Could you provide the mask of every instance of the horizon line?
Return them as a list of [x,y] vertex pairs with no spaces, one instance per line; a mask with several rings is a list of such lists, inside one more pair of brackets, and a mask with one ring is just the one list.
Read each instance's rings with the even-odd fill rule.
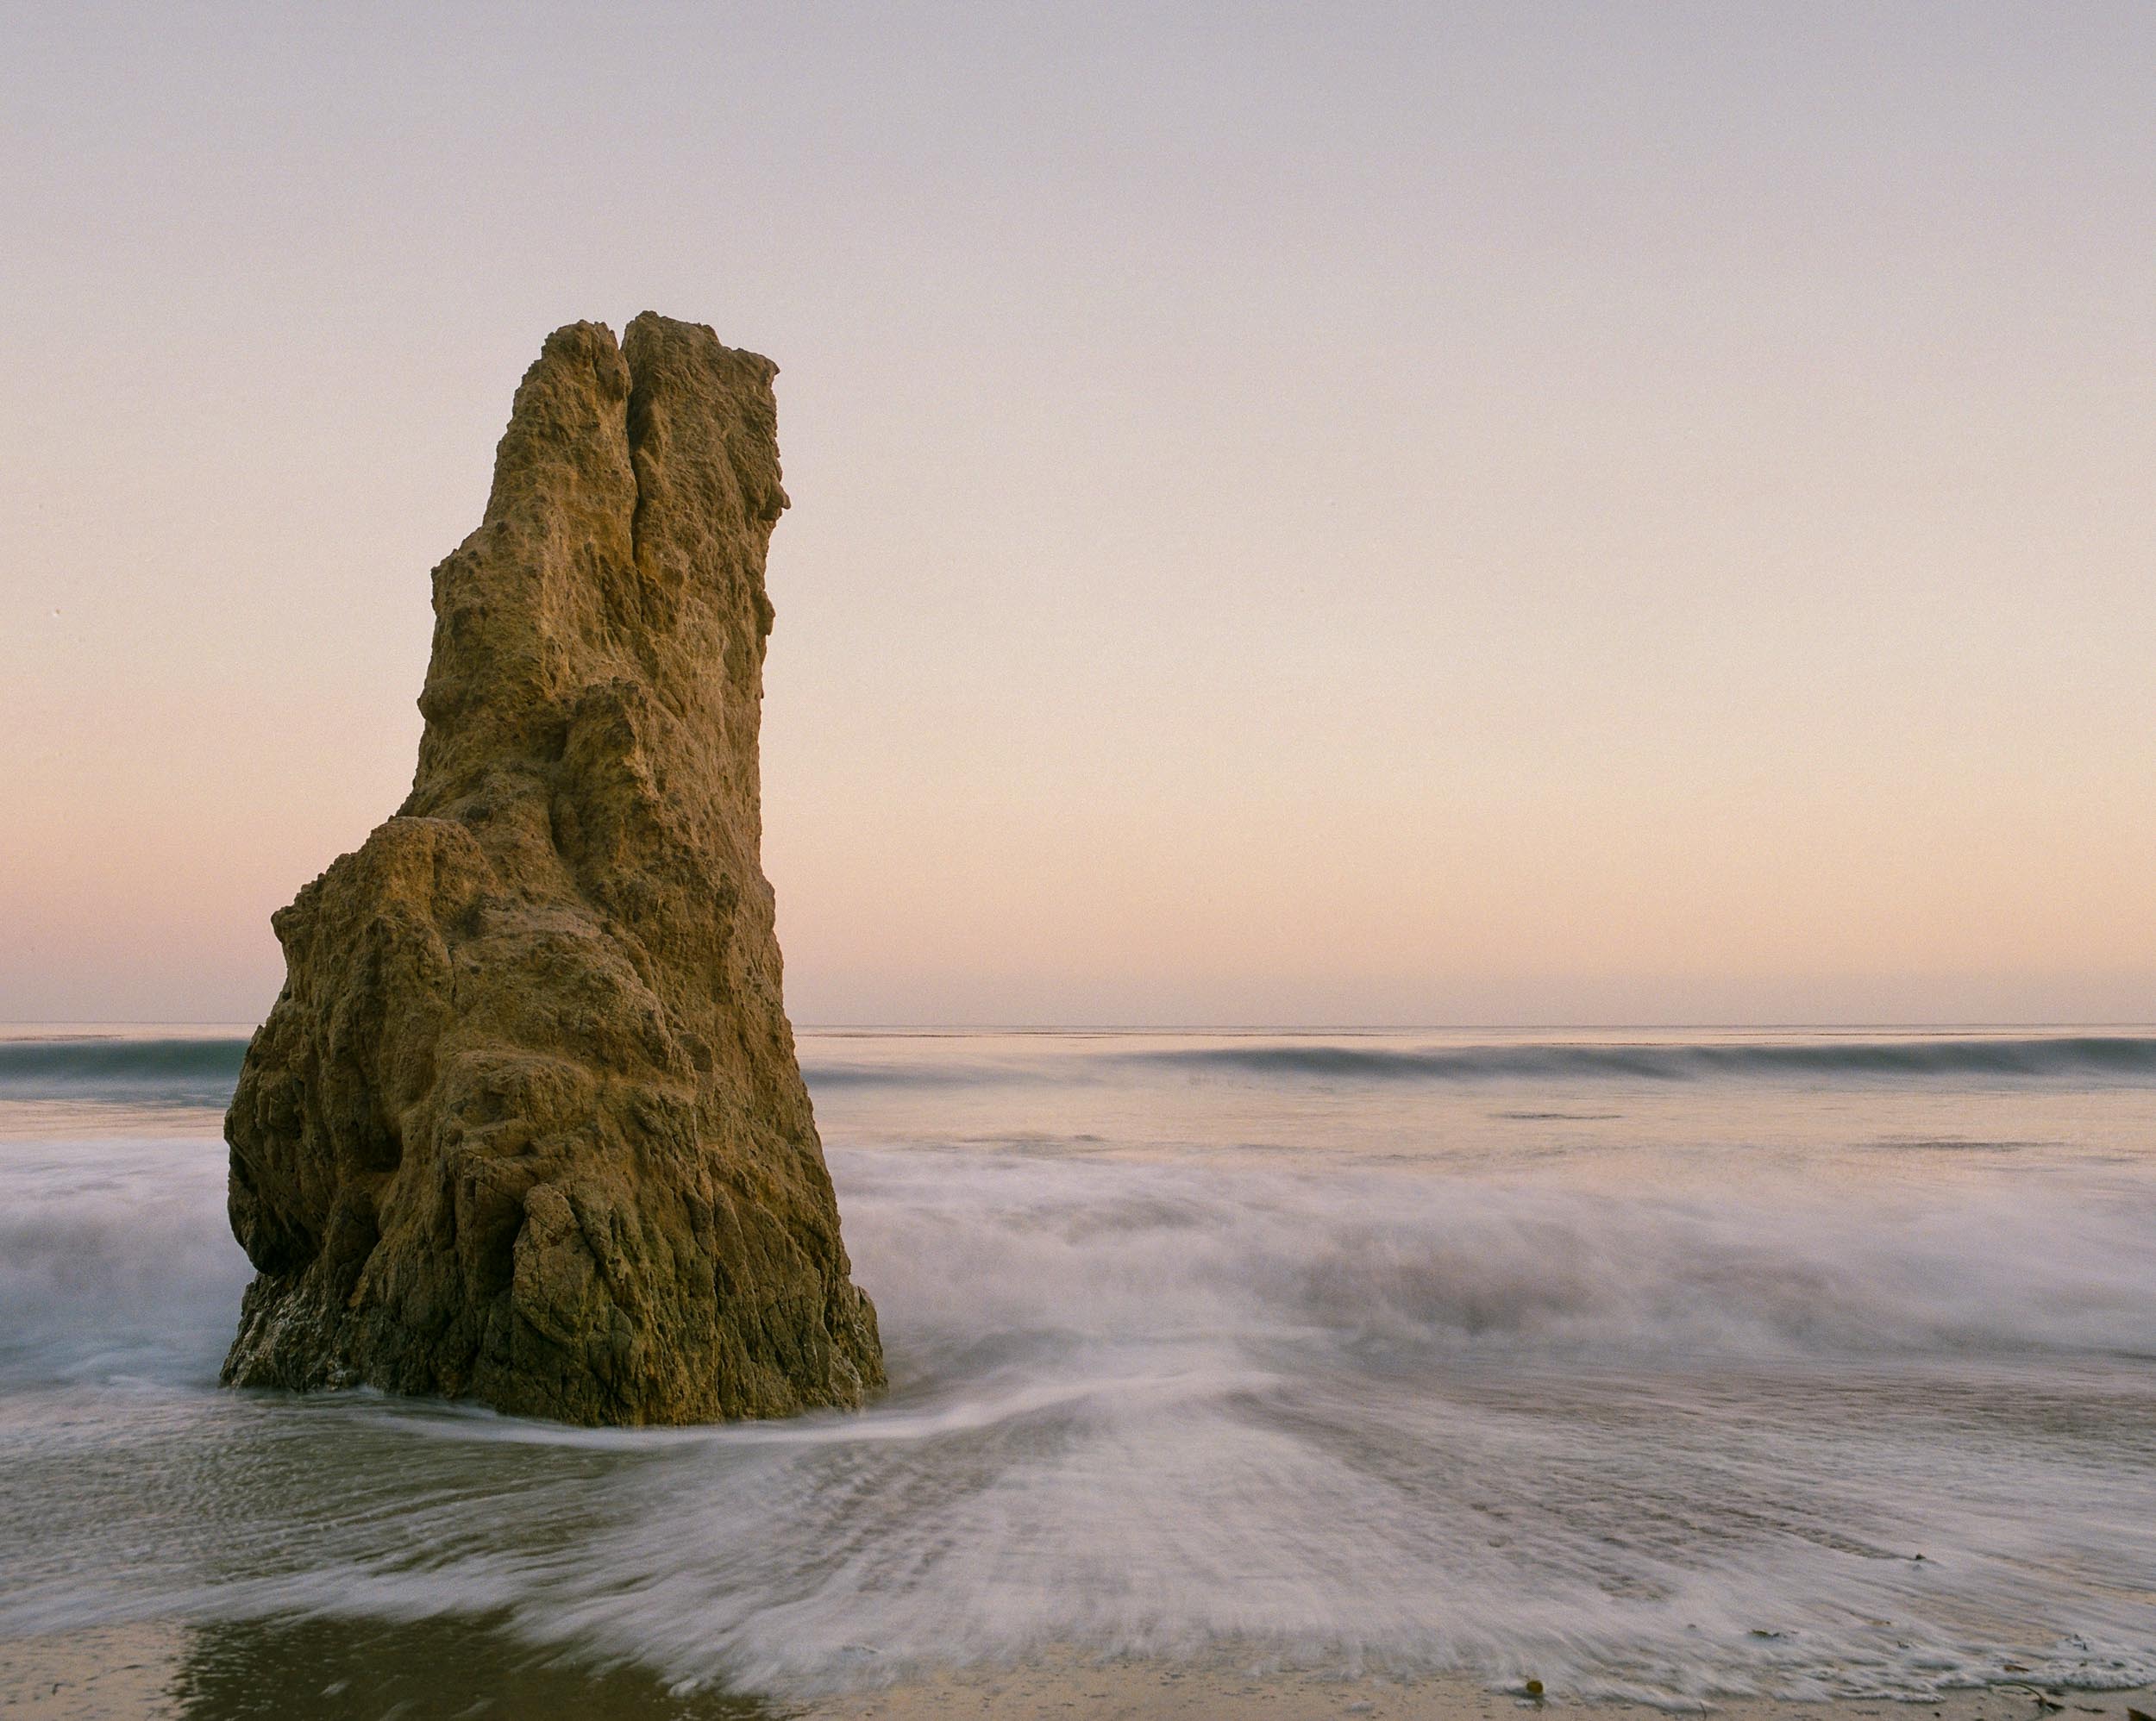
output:
[[[1131,1022],[1119,1023],[1057,1023],[818,1021],[792,1023],[795,1034],[1117,1034],[1180,1033],[1309,1035],[1496,1032],[1843,1032],[1866,1031],[1921,1032],[2097,1029],[2156,1031],[2156,1018],[2147,1019],[1965,1020],[1641,1021],[1388,1023]],[[261,1024],[239,1019],[166,1017],[0,1017],[0,1029],[134,1028],[225,1028],[253,1031]]]

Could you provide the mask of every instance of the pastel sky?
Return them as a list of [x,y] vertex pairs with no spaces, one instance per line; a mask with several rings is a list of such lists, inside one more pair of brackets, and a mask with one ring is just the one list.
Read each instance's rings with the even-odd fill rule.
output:
[[254,1020],[282,973],[267,916],[396,806],[409,785],[429,632],[428,570],[476,523],[514,383],[552,326],[662,310],[776,359],[790,512],[775,537],[765,743],[767,846],[795,1018],[810,1023],[1447,1023],[2147,1020],[2156,1016],[2156,8],[2144,0],[1425,4],[8,6],[0,10],[0,1017]]

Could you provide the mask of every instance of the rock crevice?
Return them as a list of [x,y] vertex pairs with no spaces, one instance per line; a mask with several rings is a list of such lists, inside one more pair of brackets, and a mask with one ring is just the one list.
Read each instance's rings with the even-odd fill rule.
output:
[[288,979],[248,1051],[228,1119],[232,1226],[257,1270],[223,1374],[228,1383],[308,1388],[360,1383],[582,1424],[679,1423],[856,1405],[884,1380],[873,1305],[855,1286],[782,998],[771,892],[762,873],[757,748],[764,645],[773,621],[763,569],[781,489],[769,360],[722,346],[708,329],[644,314],[617,341],[603,325],[577,322],[552,335],[518,389],[482,525],[434,572],[435,635],[416,781],[402,808],[273,917]]

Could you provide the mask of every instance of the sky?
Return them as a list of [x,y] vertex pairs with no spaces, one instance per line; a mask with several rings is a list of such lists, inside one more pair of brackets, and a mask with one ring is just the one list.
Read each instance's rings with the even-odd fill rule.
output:
[[796,1022],[1279,1024],[2149,1021],[2156,1011],[2156,16],[2147,0],[1331,5],[35,5],[0,3],[0,1019],[258,1020],[282,975],[268,915],[398,805],[411,779],[433,566],[478,523],[513,386],[550,328],[660,310],[775,359],[789,511],[774,537],[764,741],[766,849]]

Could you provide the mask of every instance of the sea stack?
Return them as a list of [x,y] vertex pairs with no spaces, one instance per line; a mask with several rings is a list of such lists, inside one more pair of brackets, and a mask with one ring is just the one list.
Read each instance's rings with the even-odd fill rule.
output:
[[230,1222],[259,1274],[246,1294],[225,1381],[304,1389],[364,1384],[583,1424],[677,1424],[858,1405],[885,1379],[873,1305],[856,1286],[783,1001],[772,892],[761,871],[758,745],[768,536],[787,500],[780,485],[770,360],[721,345],[710,329],[644,314],[617,341],[605,325],[580,322],[550,335],[517,392],[483,523],[433,573],[436,620],[415,786],[400,810],[273,917],[287,980],[248,1052],[228,1119]]

